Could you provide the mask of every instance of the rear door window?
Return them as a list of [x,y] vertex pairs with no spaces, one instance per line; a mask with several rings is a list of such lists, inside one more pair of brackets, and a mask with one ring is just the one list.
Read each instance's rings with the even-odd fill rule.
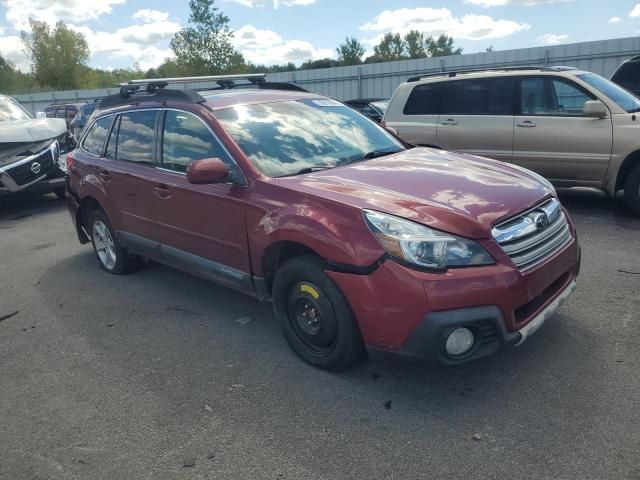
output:
[[155,147],[155,133],[158,111],[154,110],[147,111],[133,111],[122,114],[120,118],[116,151],[116,156],[118,160],[148,164],[154,163]]
[[442,107],[442,113],[446,114],[469,115],[513,115],[513,78],[494,78],[452,81],[449,86],[449,90]]
[[403,113],[406,115],[438,115],[441,111],[442,100],[447,91],[446,83],[443,82],[439,83],[428,83],[415,86],[410,95],[405,105]]
[[97,119],[93,124],[91,128],[85,137],[82,146],[84,150],[94,155],[101,156],[103,151],[104,146],[113,118],[111,115]]

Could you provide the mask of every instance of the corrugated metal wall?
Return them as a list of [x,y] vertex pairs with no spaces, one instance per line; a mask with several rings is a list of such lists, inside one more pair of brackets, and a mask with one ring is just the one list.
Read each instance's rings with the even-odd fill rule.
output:
[[[486,68],[510,65],[562,65],[573,66],[609,77],[621,62],[640,53],[640,37],[624,38],[553,46],[470,54],[345,67],[268,74],[269,81],[294,82],[311,91],[343,100],[376,97],[386,98],[391,96],[397,85],[411,76],[467,68]],[[53,103],[79,103],[110,94],[117,93],[117,88],[106,89],[50,92],[14,96],[16,99],[32,112],[41,111],[47,106]]]

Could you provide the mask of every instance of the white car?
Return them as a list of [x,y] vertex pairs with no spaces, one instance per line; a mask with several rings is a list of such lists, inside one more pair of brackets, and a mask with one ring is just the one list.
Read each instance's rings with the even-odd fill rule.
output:
[[64,119],[35,118],[17,102],[10,97],[0,95],[0,196],[17,192],[42,193],[54,193],[61,199],[65,194],[65,179],[59,163],[60,157],[60,148],[59,141],[63,141],[66,133],[66,124]]

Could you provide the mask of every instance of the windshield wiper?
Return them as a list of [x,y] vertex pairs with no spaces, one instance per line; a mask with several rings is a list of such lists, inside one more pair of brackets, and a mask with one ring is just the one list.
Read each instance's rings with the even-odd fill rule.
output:
[[397,153],[402,150],[380,150],[378,151],[371,151],[359,156],[348,159],[339,164],[342,166],[355,163],[385,156]]
[[293,173],[281,175],[280,175],[275,178],[281,178],[299,175],[304,174],[311,173],[315,171],[319,171],[329,169],[334,167],[330,166],[315,166],[313,167],[305,167]]

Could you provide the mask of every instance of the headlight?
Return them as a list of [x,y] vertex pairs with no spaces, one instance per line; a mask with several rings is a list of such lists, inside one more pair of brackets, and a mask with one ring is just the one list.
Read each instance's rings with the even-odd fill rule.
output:
[[369,229],[384,249],[391,255],[402,262],[421,268],[442,271],[450,267],[489,265],[495,263],[492,257],[476,242],[443,232],[437,231],[417,223],[391,215],[369,210],[364,210],[363,214]]

